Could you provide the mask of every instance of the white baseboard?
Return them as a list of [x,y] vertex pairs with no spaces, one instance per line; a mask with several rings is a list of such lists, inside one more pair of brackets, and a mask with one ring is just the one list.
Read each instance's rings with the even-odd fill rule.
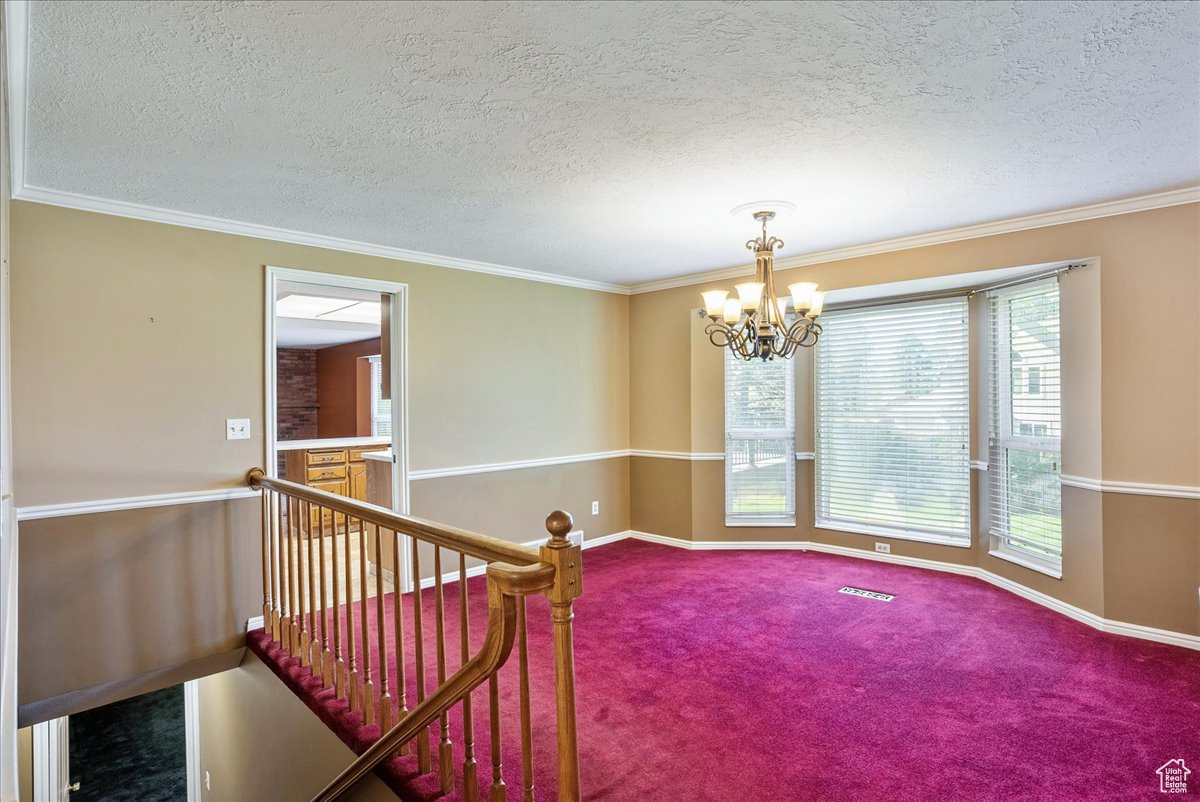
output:
[[247,620],[246,629],[247,632],[257,629],[265,627],[265,621],[264,616],[260,616],[252,617]]
[[996,574],[979,567],[891,554],[884,554],[846,547],[808,541],[689,541],[678,538],[631,530],[626,534],[629,538],[689,550],[804,550],[933,570],[976,578],[1087,625],[1102,632],[1200,650],[1200,636],[1186,634],[1108,619]]
[[[587,549],[627,539],[633,539],[688,550],[702,551],[717,550],[796,550],[817,552],[938,571],[976,578],[1103,632],[1200,650],[1200,636],[1192,635],[1107,619],[979,567],[891,554],[885,554],[829,544],[807,541],[694,541],[633,530],[629,530],[584,540],[582,548]],[[264,626],[262,615],[247,620],[247,631]],[[486,572],[486,565],[478,565],[467,569],[468,578],[481,575]],[[443,574],[443,584],[457,581],[458,575],[457,571]],[[435,585],[431,576],[420,581],[422,589]],[[546,540],[541,539],[524,544],[531,547],[541,546]]]

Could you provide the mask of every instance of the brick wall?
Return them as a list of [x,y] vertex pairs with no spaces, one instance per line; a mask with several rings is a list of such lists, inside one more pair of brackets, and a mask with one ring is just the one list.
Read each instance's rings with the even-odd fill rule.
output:
[[277,393],[278,415],[277,437],[279,441],[304,439],[315,439],[317,435],[317,412],[316,351],[309,349],[281,348],[277,350]]

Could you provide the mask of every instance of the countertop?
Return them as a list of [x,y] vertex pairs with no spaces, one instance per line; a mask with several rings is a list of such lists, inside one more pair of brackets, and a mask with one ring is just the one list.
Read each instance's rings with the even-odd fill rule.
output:
[[277,442],[276,447],[280,451],[307,449],[321,449],[347,447],[356,447],[380,445],[391,446],[391,436],[381,436],[379,437],[358,437],[284,441]]

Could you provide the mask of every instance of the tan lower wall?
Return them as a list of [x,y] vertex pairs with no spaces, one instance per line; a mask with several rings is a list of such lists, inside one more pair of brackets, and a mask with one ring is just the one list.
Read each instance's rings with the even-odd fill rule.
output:
[[[572,514],[575,531],[583,530],[586,540],[630,529],[629,491],[630,487],[629,457],[618,457],[558,465],[414,481],[410,483],[410,508],[414,515],[520,543],[546,538],[545,517],[557,508]],[[591,515],[592,501],[600,501],[600,514]]]
[[[355,759],[352,751],[253,654],[248,651],[240,667],[207,677],[199,682],[200,757],[201,775],[207,770],[211,788],[201,792],[203,802],[270,802],[311,799]],[[343,798],[356,802],[395,802],[396,797],[375,775],[369,775]]]
[[[21,523],[21,649],[19,693],[23,724],[93,707],[220,670],[239,657],[247,619],[262,614],[259,502],[254,498],[31,520]],[[545,517],[555,509],[567,510],[588,539],[630,529],[628,456],[569,464],[413,481],[410,486],[412,512],[419,516],[517,542],[546,538]],[[432,554],[422,552],[422,576],[431,576]],[[590,514],[593,500],[600,501],[600,514]],[[443,571],[457,570],[447,562]]]
[[630,470],[631,486],[631,529],[687,540],[691,540],[693,536],[691,509],[692,488],[691,481],[692,467],[698,463],[675,459],[632,457]]
[[[255,498],[23,521],[20,525],[19,662],[19,704],[24,707],[65,695],[159,672],[241,648],[247,618],[261,614],[261,576],[259,504]],[[125,688],[123,699],[151,689],[135,685]]]
[[1192,634],[1200,634],[1200,500],[1108,493],[1103,493],[1105,618]]
[[972,508],[975,512],[971,547],[966,548],[817,528],[814,524],[814,462],[797,461],[797,514],[795,527],[729,527],[725,526],[723,462],[634,457],[632,463],[633,530],[698,542],[813,542],[872,552],[876,542],[889,543],[893,555],[967,566],[976,566],[1091,613],[1113,620],[1192,635],[1200,634],[1200,501],[1094,491],[1067,486],[1063,488],[1064,561],[1061,578],[1054,578],[989,554],[989,537],[982,527],[981,496],[986,473],[972,470]]

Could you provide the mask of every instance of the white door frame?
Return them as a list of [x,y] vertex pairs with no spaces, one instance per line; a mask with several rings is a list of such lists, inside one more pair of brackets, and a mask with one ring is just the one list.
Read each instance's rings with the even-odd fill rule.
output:
[[[409,457],[407,348],[408,286],[404,283],[266,265],[265,270],[264,317],[265,323],[264,350],[265,403],[264,416],[265,470],[268,477],[277,476],[276,344],[275,301],[279,282],[285,281],[392,294],[395,300],[390,318],[391,330],[389,334],[392,358],[390,369],[393,468],[392,473],[392,510],[406,515],[409,510]],[[411,565],[408,558],[409,548],[404,547],[401,553],[402,576],[399,580],[401,590],[406,592],[412,589]],[[404,536],[403,544],[408,545],[408,537]]]
[[[32,725],[33,788],[34,802],[69,802],[70,764],[69,715]],[[187,802],[201,802],[202,796],[198,679],[183,682],[187,796]]]
[[67,787],[70,780],[69,767],[69,719],[65,716],[33,725],[32,730],[33,773],[33,788],[34,802],[68,802],[69,798]]

